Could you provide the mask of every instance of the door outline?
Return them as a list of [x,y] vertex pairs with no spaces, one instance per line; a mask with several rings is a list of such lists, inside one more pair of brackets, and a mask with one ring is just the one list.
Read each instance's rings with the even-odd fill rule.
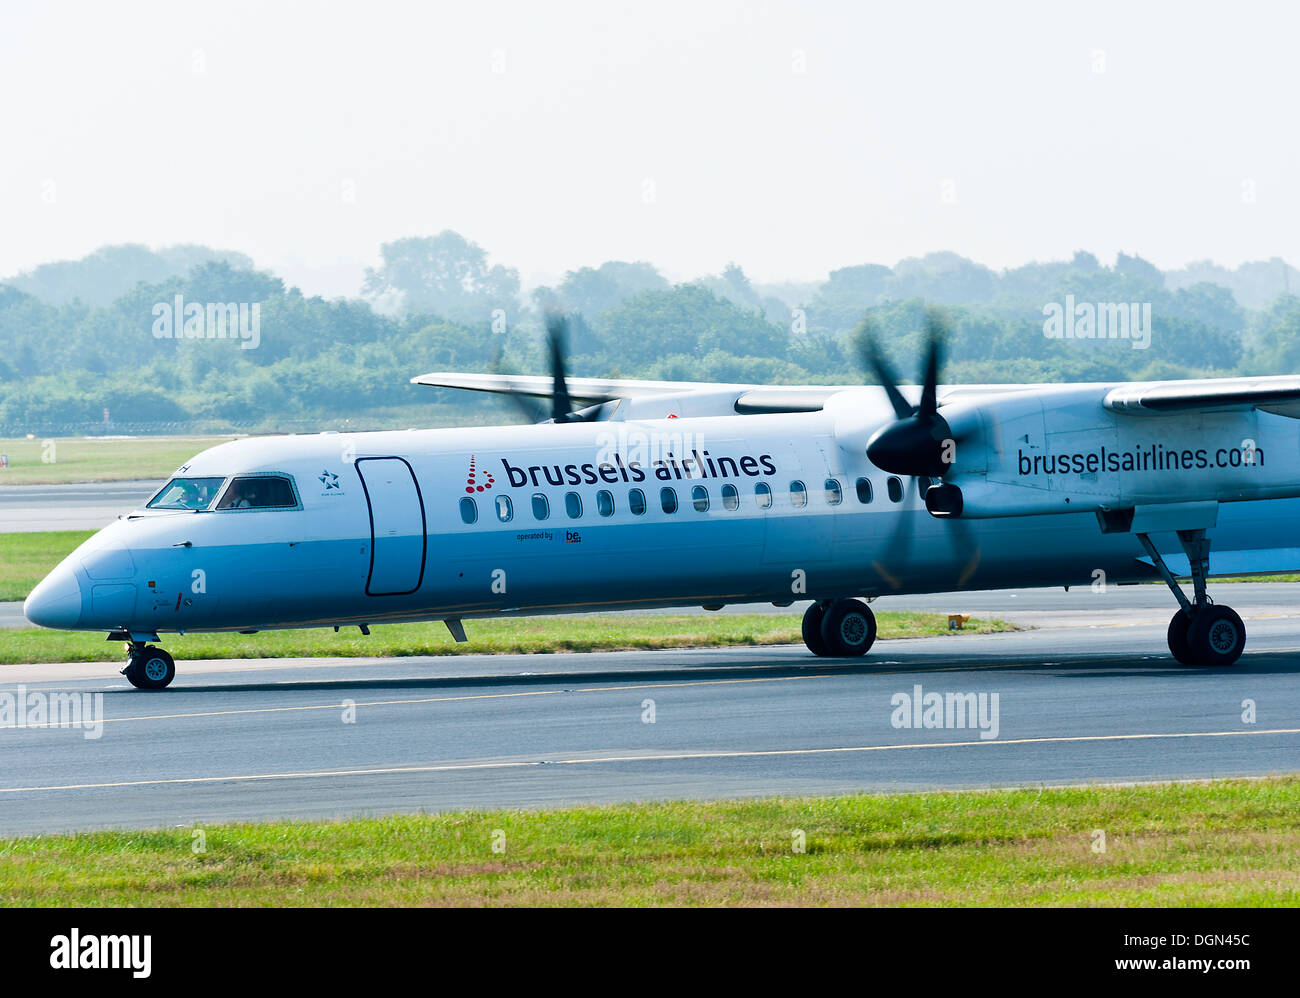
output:
[[[373,455],[365,458],[357,458],[354,463],[366,500],[371,533],[370,560],[365,592],[367,596],[377,597],[413,594],[419,590],[422,584],[427,561],[427,518],[421,490],[416,476],[412,467],[406,459],[396,455]],[[397,460],[402,462],[406,467],[414,485],[420,508],[422,530],[421,534],[422,544],[420,569],[418,578],[414,588],[405,591],[389,592],[372,592],[370,588],[375,561],[376,539],[373,507],[364,476],[359,466],[363,462],[372,460]]]

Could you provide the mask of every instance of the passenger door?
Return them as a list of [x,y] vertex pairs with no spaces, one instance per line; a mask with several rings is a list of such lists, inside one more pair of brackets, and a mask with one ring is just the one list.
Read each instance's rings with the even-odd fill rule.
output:
[[427,550],[426,519],[421,493],[410,464],[400,457],[370,457],[357,459],[355,463],[368,503],[372,536],[370,569],[366,589],[367,596],[387,596],[410,594],[419,589],[423,577]]

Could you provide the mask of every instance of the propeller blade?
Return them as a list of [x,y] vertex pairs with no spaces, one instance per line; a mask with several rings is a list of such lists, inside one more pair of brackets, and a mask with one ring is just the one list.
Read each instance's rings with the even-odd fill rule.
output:
[[[608,408],[603,404],[589,405],[577,411],[573,410],[574,401],[568,389],[565,358],[567,341],[568,321],[562,312],[548,309],[545,320],[547,336],[547,353],[551,375],[552,388],[548,412],[544,406],[522,389],[509,391],[508,396],[529,422],[551,422],[559,423],[593,421],[599,420]],[[515,373],[507,369],[502,360],[502,352],[499,346],[494,352],[489,365],[492,372],[509,378]],[[517,386],[507,382],[512,390]]]
[[[951,471],[950,456],[952,433],[950,426],[938,411],[937,387],[946,333],[942,313],[931,307],[926,315],[927,351],[923,370],[921,403],[914,409],[905,402],[896,386],[888,383],[886,388],[898,417],[896,421],[878,430],[867,443],[867,456],[878,468],[897,475],[941,478]],[[892,375],[884,361],[873,337],[865,333],[861,340],[869,363],[882,381],[892,381]]]
[[567,386],[564,357],[567,344],[567,319],[559,311],[549,311],[546,316],[546,327],[553,387],[551,401],[551,417],[556,423],[569,421],[573,407]]
[[980,564],[982,553],[969,521],[957,518],[944,521],[953,535],[954,547],[963,563],[957,582],[959,586],[964,586],[968,583]]
[[854,334],[860,357],[860,363],[864,370],[870,372],[884,389],[897,417],[901,419],[911,416],[915,410],[902,395],[897,386],[897,379],[879,348],[873,323],[870,317],[865,317]]
[[892,588],[896,590],[902,587],[904,573],[909,562],[914,524],[914,511],[908,510],[909,499],[917,488],[916,478],[908,477],[906,481],[902,500],[897,508],[900,514],[897,526],[886,547],[882,557],[874,562],[872,566],[879,576]]
[[929,415],[937,412],[937,384],[946,332],[942,317],[936,309],[930,307],[927,311],[926,323],[927,337],[927,355],[923,378],[923,389],[918,412]]
[[[540,423],[547,418],[544,407],[537,400],[518,391],[511,391],[506,395],[520,412],[524,419],[531,423]],[[509,377],[516,372],[508,370],[503,360],[501,347],[497,347],[489,362],[489,369],[492,373]]]

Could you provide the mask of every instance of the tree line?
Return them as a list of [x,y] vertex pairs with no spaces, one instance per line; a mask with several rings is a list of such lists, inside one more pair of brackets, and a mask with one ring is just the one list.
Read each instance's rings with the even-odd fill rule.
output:
[[[191,246],[154,251],[138,246],[107,247],[79,261],[61,261],[0,282],[0,434],[177,429],[204,431],[442,425],[503,419],[499,400],[410,386],[409,377],[432,370],[543,372],[542,319],[549,308],[569,316],[569,370],[576,375],[755,383],[863,383],[855,336],[870,327],[904,377],[916,374],[926,306],[940,304],[949,327],[947,381],[995,383],[1136,380],[1295,372],[1299,363],[1300,274],[1276,259],[1229,270],[1207,262],[1165,273],[1140,257],[1120,254],[1111,266],[1082,251],[1072,258],[996,271],[952,253],[936,253],[891,265],[863,264],[835,270],[822,282],[755,283],[734,262],[717,274],[674,285],[649,263],[613,261],[568,272],[556,285],[523,292],[517,270],[489,262],[485,249],[451,231],[386,244],[355,299],[308,297],[240,254]],[[1133,338],[1049,335],[1044,324],[1053,307],[1090,309],[1145,306],[1150,321],[1144,348]],[[209,305],[257,304],[258,340],[212,334]]]

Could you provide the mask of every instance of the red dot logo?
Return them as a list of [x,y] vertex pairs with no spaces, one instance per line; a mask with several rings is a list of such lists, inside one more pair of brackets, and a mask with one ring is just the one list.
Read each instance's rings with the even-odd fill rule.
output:
[[476,457],[471,455],[466,482],[466,493],[482,492],[491,489],[494,483],[494,476],[488,472],[482,472],[483,484],[479,484],[476,466]]

